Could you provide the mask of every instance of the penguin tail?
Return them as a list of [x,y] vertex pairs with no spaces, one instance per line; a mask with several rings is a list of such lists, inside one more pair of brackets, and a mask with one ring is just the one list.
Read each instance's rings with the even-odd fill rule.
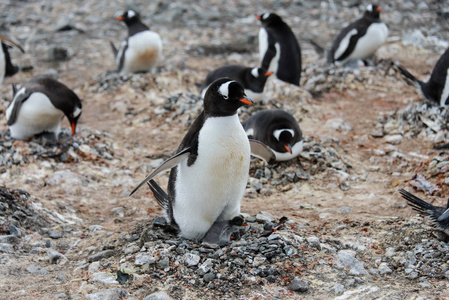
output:
[[[398,63],[394,63],[394,65],[405,78],[407,79],[406,81],[408,84],[410,80],[414,84],[421,84],[421,81],[419,80],[405,68],[405,67]],[[407,81],[408,79],[409,81]]]
[[118,50],[115,46],[111,40],[110,42],[111,48],[114,55],[114,57],[116,57],[118,52]]
[[436,219],[436,218],[433,213],[434,212],[435,212],[436,207],[429,203],[419,198],[403,189],[400,189],[399,191],[401,195],[404,199],[408,201],[408,205],[412,207],[412,209],[424,215],[430,216],[431,218]]
[[147,183],[148,185],[158,203],[164,210],[168,210],[169,206],[169,198],[167,193],[157,184],[155,180],[152,179],[148,182]]

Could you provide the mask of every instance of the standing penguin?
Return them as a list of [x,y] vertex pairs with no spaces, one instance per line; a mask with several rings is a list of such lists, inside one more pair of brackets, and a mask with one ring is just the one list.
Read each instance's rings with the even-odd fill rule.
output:
[[220,78],[229,78],[237,81],[243,86],[245,90],[245,94],[255,102],[259,102],[263,100],[263,92],[265,84],[269,76],[273,74],[272,72],[268,72],[261,68],[252,68],[246,67],[239,65],[226,65],[215,70],[209,73],[206,78],[202,85],[201,90],[202,96],[203,98],[210,84],[216,80]]
[[259,141],[271,148],[275,155],[277,161],[284,161],[293,159],[299,155],[303,148],[303,139],[302,132],[296,120],[292,115],[285,111],[276,109],[264,110],[258,112],[252,116],[242,124],[249,138],[251,138]]
[[384,44],[388,36],[388,28],[380,19],[381,8],[376,5],[369,4],[367,7],[363,17],[350,24],[342,30],[333,43],[331,50],[328,54],[328,62],[334,63],[337,62],[343,63],[351,59],[360,59],[362,60],[372,56],[380,46]]
[[408,72],[406,68],[400,65],[395,65],[404,76],[412,81],[418,88],[425,98],[429,100],[437,103],[441,106],[449,105],[449,75],[448,77],[449,69],[449,49],[447,49],[439,59],[435,65],[431,75],[429,79],[425,82],[418,80],[415,76]]
[[14,97],[6,111],[7,124],[10,130],[11,136],[16,139],[27,139],[39,134],[45,133],[49,133],[51,137],[57,139],[60,131],[61,121],[65,114],[71,125],[72,135],[76,130],[76,125],[82,111],[81,101],[73,91],[55,79],[48,77],[37,77],[27,82],[15,93]]
[[0,85],[3,81],[5,76],[11,76],[15,74],[18,70],[18,68],[17,67],[12,65],[11,59],[8,51],[8,47],[7,44],[10,45],[17,47],[23,54],[25,52],[24,51],[22,47],[13,41],[9,38],[3,35],[0,35],[0,40],[1,44],[0,51]]
[[[240,202],[245,190],[248,178],[250,158],[250,143],[239,120],[237,112],[239,107],[254,103],[244,93],[243,86],[234,80],[223,78],[212,83],[206,93],[204,100],[204,109],[193,123],[177,150],[177,154],[170,158],[148,176],[132,191],[130,195],[160,172],[171,169],[168,186],[168,194],[160,190],[156,198],[160,205],[165,209],[170,226],[178,232],[181,237],[200,241],[207,233],[216,221],[231,220],[240,214]],[[214,230],[223,226],[217,223]]]
[[302,66],[301,63],[301,50],[294,34],[288,25],[276,14],[267,12],[261,15],[256,15],[256,18],[261,21],[262,26],[259,32],[259,49],[261,65],[261,68],[274,73],[280,80],[299,86]]
[[117,50],[111,42],[111,46],[115,56],[117,68],[119,72],[131,73],[144,72],[155,72],[157,64],[162,55],[162,42],[159,34],[151,30],[141,21],[140,16],[136,11],[129,9],[123,15],[116,18],[119,21],[123,21],[126,25],[128,29],[128,38],[122,42],[119,50]]

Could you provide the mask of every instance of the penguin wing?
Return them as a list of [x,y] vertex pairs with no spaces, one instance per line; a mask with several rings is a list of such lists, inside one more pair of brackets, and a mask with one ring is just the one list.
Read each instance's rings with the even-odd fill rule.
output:
[[438,217],[437,221],[440,222],[447,220],[449,220],[449,207],[443,214]]
[[366,34],[369,24],[362,18],[351,24],[342,30],[335,41],[331,53],[332,53],[331,58],[333,58],[333,61],[343,60],[351,54],[355,48],[359,39]]
[[270,64],[273,59],[276,55],[276,49],[275,45],[276,41],[275,40],[270,32],[267,32],[268,45],[265,53],[263,58],[261,58],[261,67],[265,69],[265,70],[269,70]]
[[266,145],[259,141],[251,139],[249,139],[251,151],[251,154],[256,157],[260,158],[264,160],[269,164],[273,164],[275,162],[276,158],[274,152]]
[[22,103],[25,102],[29,97],[33,93],[26,89],[22,89],[16,94],[11,104],[9,105],[12,105],[12,109],[10,115],[9,113],[9,117],[7,114],[7,125],[10,126],[14,124],[18,116]]
[[122,42],[119,50],[116,56],[116,62],[119,73],[120,72],[124,66],[125,54],[128,48],[128,41],[126,40]]
[[165,161],[156,169],[145,178],[130,194],[129,196],[133,195],[140,187],[149,181],[158,174],[166,170],[168,170],[174,167],[179,164],[185,160],[189,157],[191,151],[190,148],[186,148],[170,158]]
[[117,58],[118,50],[115,46],[112,41],[110,41],[110,45],[115,59],[116,56]]

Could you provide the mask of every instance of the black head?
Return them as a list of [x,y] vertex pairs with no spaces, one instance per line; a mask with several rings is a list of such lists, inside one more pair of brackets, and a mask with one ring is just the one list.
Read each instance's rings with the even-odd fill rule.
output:
[[247,74],[247,81],[250,85],[250,88],[254,91],[258,92],[262,92],[264,88],[266,82],[269,76],[273,74],[273,72],[267,72],[265,69],[256,67],[251,69],[250,70]]
[[279,129],[275,129],[273,132],[273,138],[277,140],[277,142],[281,144],[282,150],[287,152],[292,153],[292,147],[294,135],[295,134],[293,129],[289,128],[281,128]]
[[271,26],[273,26],[277,24],[283,23],[282,18],[276,14],[275,13],[271,13],[267,12],[266,13],[259,15],[256,14],[256,18],[261,21],[262,25],[266,27]]
[[230,219],[230,224],[234,226],[242,226],[244,223],[244,218],[240,216],[238,216],[234,217],[231,221]]
[[243,86],[236,81],[228,78],[220,78],[212,83],[207,90],[204,99],[204,110],[206,115],[214,117],[217,116],[227,116],[234,115],[241,106],[254,104],[254,102],[245,95]]
[[140,14],[134,10],[130,9],[126,11],[122,15],[116,18],[116,20],[121,21],[122,21],[126,24],[129,25],[133,23],[140,22]]
[[373,19],[379,19],[380,17],[380,13],[382,10],[379,6],[371,4],[369,4],[366,9],[365,12],[364,16]]

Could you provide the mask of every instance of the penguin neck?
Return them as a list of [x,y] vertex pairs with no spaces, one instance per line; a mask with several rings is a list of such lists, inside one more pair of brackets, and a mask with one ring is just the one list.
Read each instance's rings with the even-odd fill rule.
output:
[[206,117],[224,117],[236,115],[238,111],[236,110],[231,111],[227,112],[224,111],[219,109],[220,108],[214,107],[216,108],[211,108],[204,111]]
[[128,24],[128,36],[132,36],[137,33],[144,31],[149,30],[149,27],[144,24],[139,20],[137,20],[130,24]]

